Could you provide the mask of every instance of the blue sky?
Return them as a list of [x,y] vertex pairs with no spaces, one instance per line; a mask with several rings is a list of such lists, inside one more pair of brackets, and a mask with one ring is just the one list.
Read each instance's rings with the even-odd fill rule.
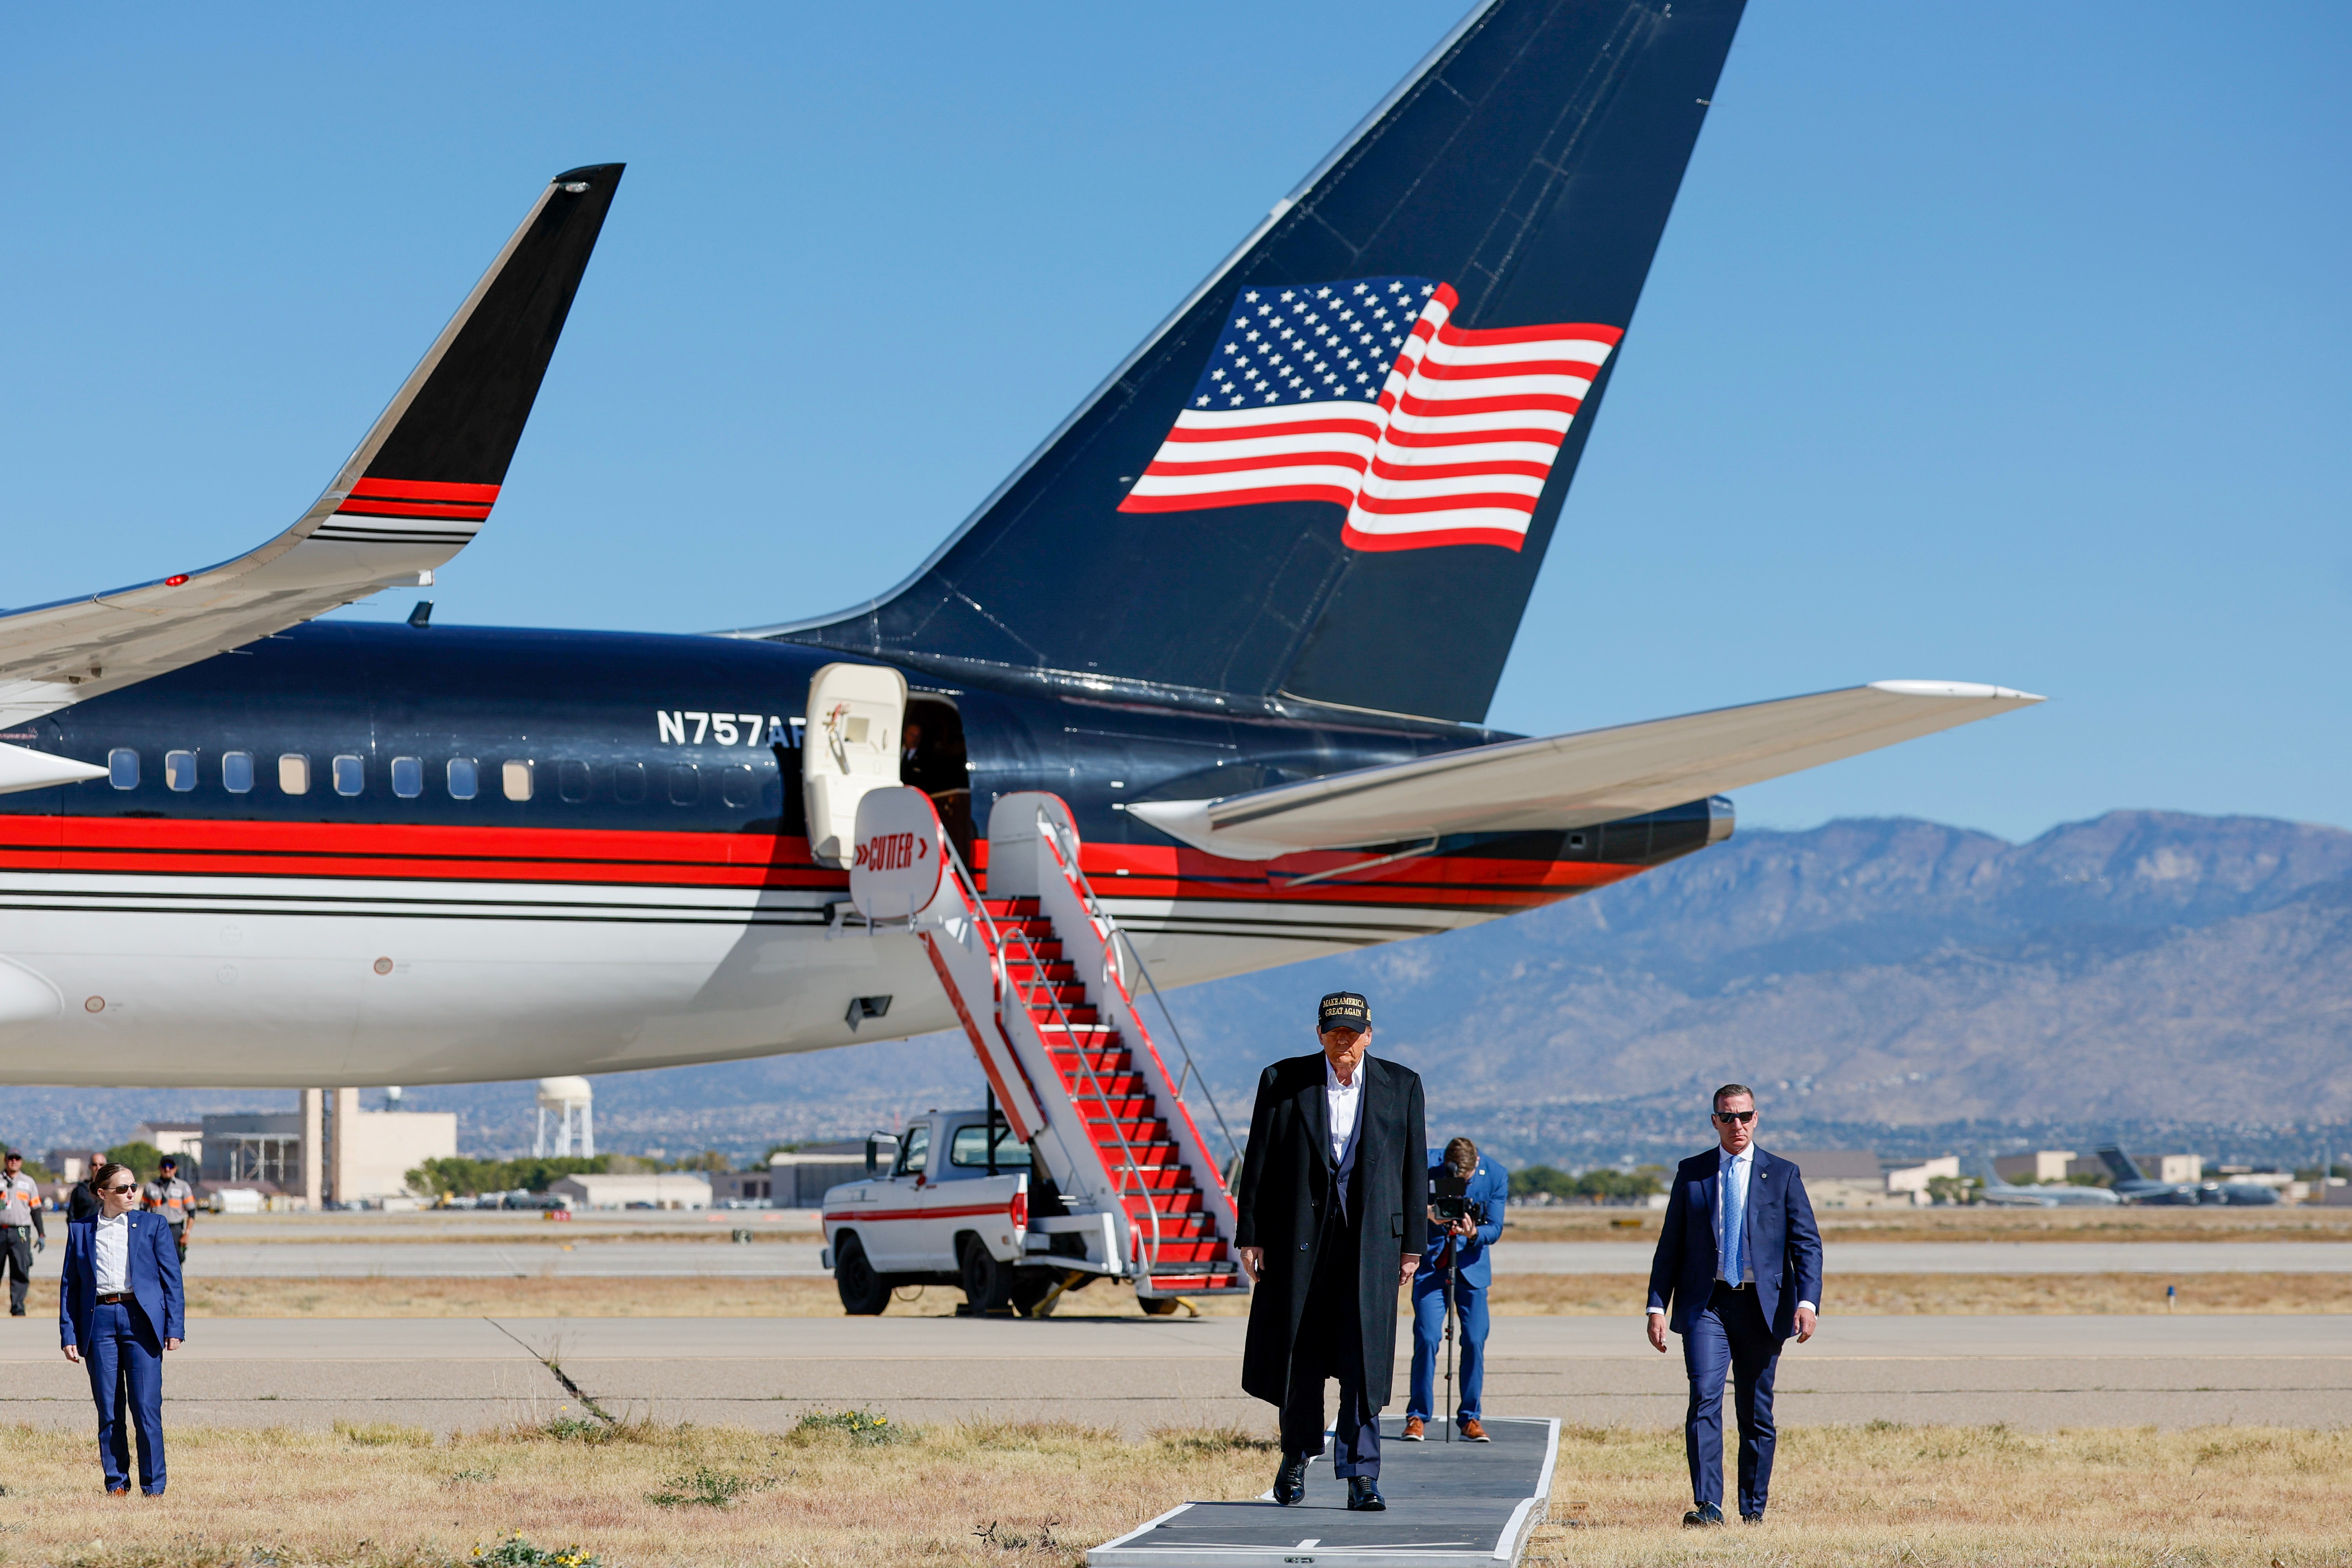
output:
[[[15,9],[0,24],[0,524],[11,604],[39,603],[223,558],[282,528],[316,493],[551,172],[611,158],[632,165],[493,524],[435,590],[439,620],[699,631],[843,606],[899,579],[1452,22],[1454,0],[1301,0],[1288,6],[902,8],[501,6]],[[1492,717],[1518,731],[1563,731],[1895,676],[1988,679],[2052,694],[2047,707],[1746,792],[1744,821],[1799,826],[1840,815],[1914,814],[2021,837],[2117,805],[2254,813],[2351,825],[2352,551],[2346,466],[2352,11],[2324,5],[1759,4],[1744,25]],[[352,614],[405,615],[407,595]]]

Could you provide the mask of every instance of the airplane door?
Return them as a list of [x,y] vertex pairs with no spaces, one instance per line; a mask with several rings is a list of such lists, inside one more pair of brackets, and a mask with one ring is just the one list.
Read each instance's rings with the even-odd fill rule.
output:
[[866,792],[900,784],[900,742],[908,688],[904,677],[895,669],[881,666],[836,663],[824,666],[813,677],[807,700],[803,752],[804,799],[812,856],[819,864],[846,868],[854,853],[856,805]]

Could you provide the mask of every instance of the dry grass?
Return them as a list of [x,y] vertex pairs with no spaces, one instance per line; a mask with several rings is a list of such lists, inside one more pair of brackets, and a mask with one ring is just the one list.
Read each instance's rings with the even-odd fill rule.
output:
[[1237,1432],[1182,1432],[1134,1443],[1076,1423],[979,1423],[908,1431],[883,1443],[835,1427],[774,1436],[738,1430],[641,1424],[607,1427],[577,1421],[460,1437],[437,1446],[422,1430],[351,1426],[331,1434],[216,1429],[170,1433],[171,1489],[158,1501],[104,1498],[88,1438],[21,1428],[5,1435],[9,1476],[0,1504],[0,1562],[106,1568],[294,1568],[298,1563],[409,1568],[465,1563],[516,1530],[541,1549],[579,1545],[611,1568],[712,1564],[1060,1564],[1188,1497],[1254,1496],[1267,1485],[1274,1461],[1262,1439]]
[[[1921,1242],[2352,1241],[2352,1206],[2305,1206],[2188,1208],[2132,1206],[2052,1210],[1959,1206],[1816,1211],[1823,1237],[1829,1241]],[[1654,1242],[1660,1229],[1659,1212],[1581,1205],[1514,1206],[1509,1211],[1510,1237],[1521,1240]]]
[[[489,1279],[211,1279],[192,1276],[188,1281],[189,1314],[194,1318],[699,1317],[832,1317],[842,1313],[831,1279],[493,1278]],[[1831,1281],[1832,1312],[1849,1315],[1975,1314],[2352,1313],[2352,1274],[2205,1273],[2189,1275],[2098,1274],[2075,1275],[1842,1274]],[[1639,1315],[1647,1280],[1636,1275],[1497,1275],[1490,1300],[1492,1311],[1525,1315]],[[1066,1316],[1141,1316],[1131,1290],[1106,1282],[1066,1300]],[[954,1288],[934,1287],[904,1292],[889,1310],[893,1316],[950,1316],[963,1298]],[[1199,1302],[1203,1316],[1245,1315],[1246,1298]],[[2179,1289],[2173,1304],[2165,1298],[2168,1284]]]
[[2343,1520],[2343,1478],[2352,1462],[2352,1433],[2232,1427],[2175,1431],[2104,1428],[2028,1435],[2003,1428],[1910,1427],[1875,1421],[1865,1427],[1799,1428],[1781,1432],[1768,1521],[1760,1530],[1682,1531],[1675,1521],[1685,1501],[1681,1434],[1590,1428],[1564,1433],[1550,1525],[1539,1531],[1526,1562],[1591,1568],[1661,1568],[1675,1564],[1874,1564],[1905,1568],[2336,1568],[2352,1563],[2352,1534]]
[[[1273,1460],[1263,1437],[1239,1431],[1162,1433],[1137,1443],[1076,1424],[981,1423],[898,1432],[898,1442],[870,1442],[839,1427],[774,1437],[730,1429],[639,1425],[610,1429],[575,1423],[462,1436],[436,1446],[420,1432],[182,1431],[172,1434],[172,1493],[158,1502],[103,1499],[87,1438],[21,1428],[6,1435],[9,1477],[0,1502],[0,1561],[93,1568],[445,1567],[517,1531],[542,1548],[576,1544],[609,1568],[786,1564],[1074,1565],[1085,1549],[1183,1500],[1254,1497],[1266,1486]],[[1528,1562],[1593,1568],[1682,1563],[1872,1563],[1892,1568],[2352,1568],[2342,1505],[2352,1434],[2229,1427],[2181,1432],[2095,1428],[2033,1436],[1998,1428],[1906,1427],[1876,1422],[1864,1428],[1800,1428],[1782,1434],[1771,1520],[1761,1531],[1683,1531],[1675,1524],[1686,1498],[1679,1433],[1591,1428],[1564,1432],[1551,1525],[1539,1531]]]

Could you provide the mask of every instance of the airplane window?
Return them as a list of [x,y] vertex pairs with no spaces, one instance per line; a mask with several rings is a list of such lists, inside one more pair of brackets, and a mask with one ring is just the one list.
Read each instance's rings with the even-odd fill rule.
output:
[[167,751],[165,761],[165,782],[170,790],[180,793],[191,792],[197,783],[197,760],[194,752],[183,750]]
[[364,783],[364,763],[362,758],[352,753],[335,756],[331,765],[333,786],[337,794],[345,796],[355,796],[362,793]]
[[723,799],[729,806],[740,807],[751,805],[757,797],[757,786],[752,772],[749,767],[738,765],[723,769],[721,776]]
[[236,751],[224,753],[221,760],[222,785],[226,792],[239,794],[251,792],[255,783],[254,756],[248,752]]
[[700,795],[700,783],[698,766],[692,763],[675,763],[668,770],[668,793],[671,803],[681,805],[692,805],[698,802]]
[[134,749],[118,748],[109,752],[109,776],[112,786],[120,790],[131,790],[138,787],[140,781],[140,755]]
[[503,793],[509,800],[521,802],[528,801],[532,797],[534,767],[529,760],[509,760],[502,764]]
[[591,791],[590,769],[584,763],[570,760],[562,760],[558,763],[559,795],[564,802],[576,804],[587,800]]
[[478,786],[478,769],[475,759],[452,757],[446,765],[446,783],[449,795],[453,799],[468,800],[476,797]]
[[307,794],[310,782],[310,760],[306,755],[299,753],[285,753],[278,760],[278,783],[281,792],[289,795],[301,795]]
[[620,804],[632,805],[642,803],[646,798],[646,777],[643,764],[636,763],[623,763],[615,765],[614,771],[614,789],[615,800]]
[[424,764],[420,758],[395,756],[391,764],[392,786],[396,796],[403,798],[415,798],[423,793]]

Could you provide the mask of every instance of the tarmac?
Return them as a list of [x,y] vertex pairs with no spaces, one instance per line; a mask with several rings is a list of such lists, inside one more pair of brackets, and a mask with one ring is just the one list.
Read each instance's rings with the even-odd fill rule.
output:
[[[345,1241],[216,1239],[200,1227],[191,1246],[190,1269],[217,1278],[697,1278],[774,1279],[823,1277],[818,1246],[764,1237],[739,1246],[705,1231],[666,1241],[583,1233],[568,1244],[533,1232],[528,1239],[490,1235],[477,1239],[352,1240]],[[1828,1274],[2190,1274],[2218,1272],[2352,1273],[2352,1242],[2151,1242],[2025,1243],[2023,1242],[1830,1243],[1824,1249]],[[1646,1275],[1654,1243],[1512,1242],[1496,1250],[1496,1269],[1508,1274]]]
[[[932,1319],[568,1319],[199,1320],[189,1342],[166,1361],[167,1419],[174,1425],[327,1426],[336,1420],[398,1423],[443,1431],[590,1415],[588,1400],[612,1414],[782,1430],[810,1410],[865,1406],[912,1422],[975,1417],[1075,1420],[1138,1435],[1158,1426],[1268,1426],[1271,1411],[1237,1389],[1244,1320],[1090,1319],[1066,1314],[1045,1321]],[[2003,1423],[2024,1430],[2084,1426],[2283,1425],[2324,1427],[2352,1423],[2352,1317],[1910,1317],[1832,1318],[1811,1344],[1790,1346],[1780,1369],[1778,1415],[1782,1425]],[[1501,1318],[1488,1341],[1487,1414],[1560,1416],[1572,1425],[1668,1427],[1679,1422],[1685,1394],[1680,1356],[1649,1350],[1638,1321],[1589,1318]],[[45,1315],[0,1326],[0,1422],[79,1428],[91,1421],[86,1374],[59,1355],[53,1324]]]

